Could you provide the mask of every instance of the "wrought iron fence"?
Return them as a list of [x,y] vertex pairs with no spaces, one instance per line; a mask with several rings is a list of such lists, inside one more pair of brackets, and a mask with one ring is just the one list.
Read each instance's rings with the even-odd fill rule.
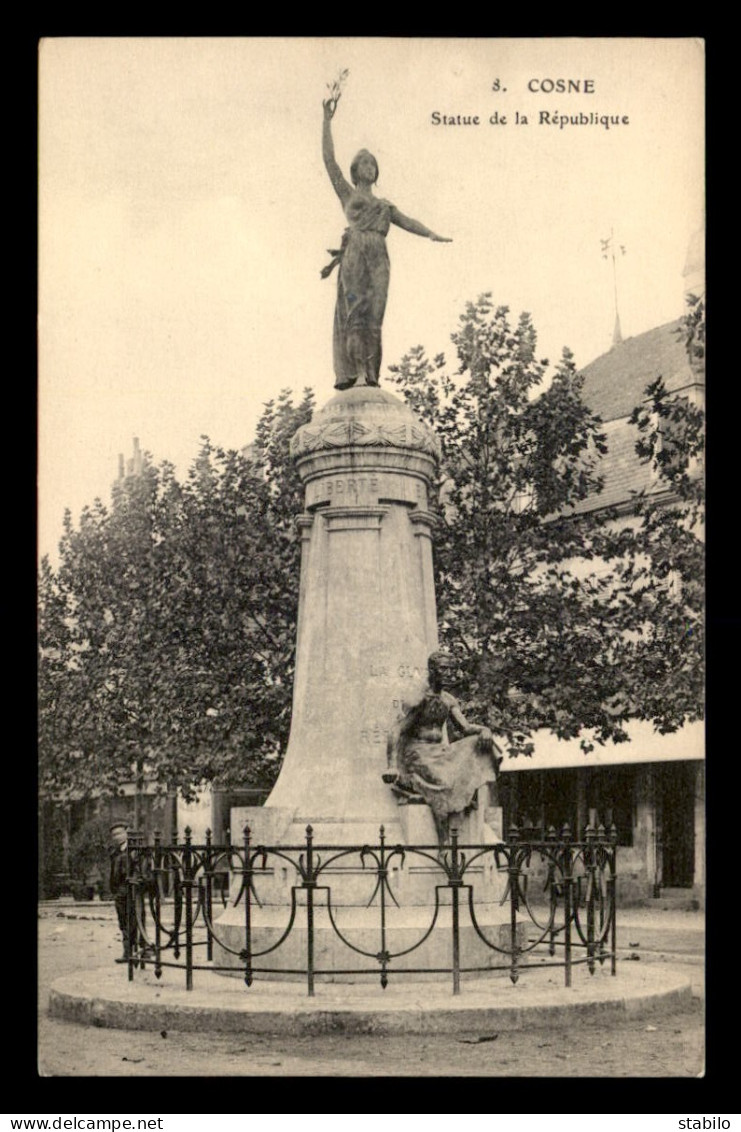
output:
[[[133,981],[135,969],[152,966],[158,979],[165,968],[184,969],[186,989],[192,990],[194,971],[207,970],[235,975],[235,963],[249,988],[259,976],[305,976],[309,996],[321,976],[377,975],[384,989],[392,975],[450,975],[454,994],[460,993],[461,975],[504,969],[515,984],[524,968],[537,957],[539,966],[563,967],[565,986],[571,986],[573,966],[586,963],[590,974],[607,961],[612,975],[616,973],[616,872],[617,829],[587,826],[582,840],[574,840],[567,825],[561,831],[511,827],[506,841],[491,845],[460,844],[454,830],[448,846],[387,844],[383,825],[375,845],[315,845],[311,826],[307,826],[303,846],[256,845],[247,826],[241,844],[214,844],[209,830],[204,844],[192,844],[190,828],[185,830],[185,841],[163,844],[157,833],[151,846],[129,840],[127,897],[128,949],[128,978]],[[401,869],[414,860],[435,875],[429,922],[413,945],[390,951],[389,913],[398,903],[388,878],[393,861]],[[378,947],[358,947],[339,925],[329,876],[354,863],[355,872],[367,876],[372,892],[364,908],[374,910]],[[504,932],[495,943],[477,912],[474,867],[487,861],[507,877],[500,903],[504,911]],[[268,944],[258,934],[264,904],[259,893],[261,879],[273,874],[276,867],[293,870],[284,907],[285,925]],[[315,961],[317,907],[324,909],[333,931],[352,956],[359,955],[372,965],[324,968]],[[445,966],[399,967],[395,962],[419,949],[436,930],[449,932],[450,963]],[[271,959],[289,939],[300,921],[304,924],[305,962],[297,968],[269,966]],[[461,912],[467,913],[474,939],[503,960],[483,966],[467,963],[462,945]],[[229,905],[241,909],[240,946],[236,947],[225,936],[216,916]],[[232,897],[229,902],[217,883],[227,870],[232,876]],[[538,866],[542,886],[534,899],[534,866]],[[228,966],[215,961],[215,946],[231,960]],[[443,906],[450,906],[450,916],[439,916]],[[524,922],[529,933],[525,943],[521,926]]]

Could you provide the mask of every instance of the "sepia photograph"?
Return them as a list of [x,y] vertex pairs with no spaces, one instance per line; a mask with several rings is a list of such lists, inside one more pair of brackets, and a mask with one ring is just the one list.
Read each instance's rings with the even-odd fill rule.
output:
[[38,1076],[43,1077],[400,1077],[701,1078],[705,1072],[705,43],[698,37],[50,37],[38,41]]

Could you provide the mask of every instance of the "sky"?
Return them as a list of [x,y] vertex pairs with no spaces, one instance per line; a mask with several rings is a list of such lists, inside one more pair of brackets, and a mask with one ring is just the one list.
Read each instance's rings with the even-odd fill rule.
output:
[[[134,436],[156,462],[168,459],[184,476],[205,436],[226,449],[250,443],[264,403],[284,389],[314,388],[319,406],[333,395],[332,324],[337,276],[319,279],[329,248],[337,248],[345,222],[321,158],[322,98],[342,68],[349,72],[333,123],[337,159],[345,172],[360,147],[373,151],[381,170],[376,192],[453,243],[435,243],[392,227],[388,239],[392,278],[383,332],[384,367],[416,345],[454,357],[450,336],[466,303],[485,291],[517,315],[528,310],[538,331],[540,356],[555,362],[567,345],[581,367],[610,348],[615,317],[612,262],[601,255],[601,241],[614,231],[619,311],[624,338],[681,316],[688,243],[704,219],[703,45],[696,39],[46,38],[39,46],[39,385],[38,552],[55,558],[65,507],[74,515],[98,496],[108,502],[120,455],[131,456]],[[541,123],[541,114],[629,119],[616,125]],[[546,91],[558,79],[578,81],[579,92]],[[479,116],[479,125],[442,124],[456,116]]]

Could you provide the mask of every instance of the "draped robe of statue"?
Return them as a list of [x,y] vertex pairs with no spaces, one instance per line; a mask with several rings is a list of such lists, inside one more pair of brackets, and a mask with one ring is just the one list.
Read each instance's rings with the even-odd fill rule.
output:
[[392,205],[386,200],[370,197],[350,190],[344,208],[348,224],[334,263],[339,263],[339,271],[333,333],[333,357],[337,389],[343,389],[358,384],[378,385],[381,362],[381,333],[388,292],[390,269],[386,240],[391,221]]
[[429,689],[419,703],[410,708],[390,738],[391,755],[398,772],[398,787],[424,798],[432,811],[439,830],[452,814],[461,814],[472,805],[479,787],[496,780],[501,759],[497,757],[498,749],[491,739],[485,740],[478,731],[453,741],[449,737],[449,729],[458,726],[456,717],[462,719],[458,702],[448,691]]
[[340,249],[329,249],[333,259],[320,273],[325,279],[339,266],[333,337],[333,356],[336,388],[344,390],[357,386],[378,386],[381,362],[381,332],[388,294],[390,268],[385,239],[392,223],[413,234],[439,242],[449,242],[418,221],[403,214],[389,201],[375,197],[372,190],[379,176],[377,159],[365,148],[357,153],[350,167],[352,184],[346,180],[335,158],[331,127],[342,85],[339,79],[331,89],[333,95],[323,103],[322,155],[330,181],[341,203],[348,225],[344,232]]

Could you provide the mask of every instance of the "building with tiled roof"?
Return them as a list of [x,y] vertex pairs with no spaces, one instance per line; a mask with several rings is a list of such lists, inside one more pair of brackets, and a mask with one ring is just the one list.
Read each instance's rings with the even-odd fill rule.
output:
[[[656,899],[685,906],[705,901],[704,732],[702,723],[689,724],[674,734],[660,735],[647,723],[636,721],[626,728],[632,740],[626,744],[599,746],[585,756],[578,740],[560,741],[547,730],[534,735],[535,751],[532,758],[518,760],[508,769],[504,824],[559,826],[566,822],[581,833],[587,824],[617,825],[619,838],[618,897],[623,903]],[[671,506],[671,496],[656,481],[650,466],[639,459],[635,449],[638,434],[629,417],[644,398],[646,387],[661,377],[668,391],[684,396],[700,407],[704,405],[704,363],[689,364],[684,320],[679,319],[619,342],[584,368],[583,400],[603,421],[609,451],[602,461],[603,491],[578,505],[579,513],[611,508],[628,523],[635,493],[655,487]],[[703,295],[702,233],[691,242],[685,273],[687,294]]]
[[585,380],[582,396],[587,405],[607,423],[629,416],[635,406],[641,402],[647,384],[660,376],[669,391],[687,390],[696,384],[697,378],[689,363],[685,343],[685,331],[683,319],[677,320],[624,340],[583,368],[581,372]]
[[598,497],[592,497],[575,506],[575,511],[581,513],[605,508],[630,509],[633,493],[650,489],[654,476],[649,466],[639,461],[634,451],[638,433],[629,422],[631,412],[644,398],[647,385],[661,377],[668,391],[685,396],[700,406],[704,403],[704,375],[690,366],[685,343],[686,332],[683,320],[679,319],[623,341],[585,367],[581,372],[585,380],[582,399],[603,420],[608,450],[601,463],[601,471],[604,477],[604,488]]

